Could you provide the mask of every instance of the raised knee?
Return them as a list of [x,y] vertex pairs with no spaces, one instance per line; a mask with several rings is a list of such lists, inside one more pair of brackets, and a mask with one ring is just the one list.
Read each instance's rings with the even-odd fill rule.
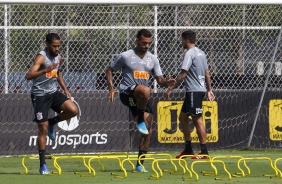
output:
[[77,115],[78,113],[78,109],[75,105],[70,111],[71,116],[73,117]]
[[148,99],[150,95],[150,88],[146,86],[141,85],[137,87],[135,92],[137,93],[139,98],[146,99]]

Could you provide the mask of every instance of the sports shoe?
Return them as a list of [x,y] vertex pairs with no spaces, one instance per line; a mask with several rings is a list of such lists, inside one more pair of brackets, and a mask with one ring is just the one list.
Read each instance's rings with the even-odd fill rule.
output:
[[182,156],[185,155],[194,155],[194,153],[193,152],[187,153],[184,151],[183,151],[178,155],[176,157],[178,160],[180,157],[182,158],[186,158],[189,156]]
[[144,122],[140,122],[142,123],[137,123],[136,125],[138,129],[141,134],[145,134],[146,135],[150,133],[148,131],[146,125]]
[[135,171],[138,172],[149,172],[145,169],[143,170],[142,166],[139,165],[138,167],[137,165]]
[[50,125],[48,127],[48,135],[51,140],[55,140],[55,137],[54,126]]
[[50,173],[46,165],[47,164],[43,164],[40,168],[39,171],[41,175],[43,175],[50,174]]
[[198,153],[198,155],[195,155],[190,158],[192,159],[209,159],[209,158],[208,154]]

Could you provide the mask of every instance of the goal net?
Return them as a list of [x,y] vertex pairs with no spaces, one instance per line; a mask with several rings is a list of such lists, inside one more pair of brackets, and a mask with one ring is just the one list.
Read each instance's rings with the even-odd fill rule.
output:
[[[135,46],[135,37],[138,30],[142,28],[150,29],[154,35],[154,40],[149,50],[159,58],[161,67],[165,76],[170,75],[176,77],[179,72],[179,68],[184,51],[181,46],[180,34],[184,31],[190,29],[196,31],[198,39],[197,46],[207,53],[209,67],[211,74],[212,87],[217,99],[213,102],[205,101],[203,105],[203,117],[207,132],[208,149],[238,149],[249,146],[257,148],[277,148],[282,146],[282,83],[281,79],[282,65],[282,50],[280,33],[281,29],[282,5],[146,5],[138,4],[134,5],[88,4],[0,4],[0,132],[0,155],[10,155],[33,154],[37,153],[37,125],[33,121],[33,110],[30,97],[31,82],[25,80],[25,74],[31,65],[37,53],[45,46],[44,41],[45,35],[50,32],[57,32],[62,38],[61,52],[64,62],[62,68],[62,72],[64,80],[79,108],[79,115],[68,121],[60,122],[56,128],[57,135],[55,141],[47,140],[47,148],[49,153],[88,153],[114,151],[137,151],[140,136],[127,108],[121,104],[117,95],[114,103],[107,102],[108,91],[105,76],[105,69],[118,54]],[[153,133],[151,140],[150,151],[177,150],[182,150],[184,141],[178,118],[185,92],[182,85],[177,88],[172,95],[172,101],[165,101],[163,93],[167,90],[157,85],[152,78],[149,83],[152,90],[150,101],[153,107],[155,121]],[[196,131],[191,123],[193,144],[195,149],[199,146]],[[114,74],[114,84],[116,88],[121,80],[120,72]],[[55,115],[53,111],[49,113],[50,117]]]

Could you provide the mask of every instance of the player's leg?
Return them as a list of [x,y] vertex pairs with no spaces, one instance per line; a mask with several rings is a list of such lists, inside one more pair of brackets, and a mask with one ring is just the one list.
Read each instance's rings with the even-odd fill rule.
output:
[[46,151],[46,138],[48,130],[48,121],[43,122],[39,123],[38,124],[38,138],[37,136],[38,150],[39,154],[40,166],[39,172],[43,175],[46,174],[50,174],[50,173],[46,165],[45,157]]
[[191,108],[191,114],[194,126],[196,128],[198,137],[200,142],[201,151],[198,156],[192,157],[192,159],[206,159],[209,157],[205,156],[199,156],[201,155],[208,155],[208,151],[206,145],[206,129],[203,122],[202,113],[203,109],[202,108],[202,101],[205,95],[205,93],[203,92],[194,92],[191,96],[191,101],[193,101],[193,105]]
[[49,119],[48,135],[50,139],[55,140],[55,138],[54,125],[55,125],[59,122],[65,120],[67,120],[77,115],[78,111],[78,109],[76,105],[65,95],[60,92],[55,92],[52,97],[53,101],[51,108],[56,112],[58,113],[58,115],[54,117]]
[[[148,133],[149,134],[142,134],[142,135],[139,148],[139,156],[143,154],[146,154],[150,143],[150,139],[152,132],[152,125],[153,121],[152,110],[148,102],[143,110],[145,111],[143,116],[144,122],[144,124]],[[134,121],[137,121],[139,114],[138,116],[138,112],[136,100],[133,94],[134,90],[136,86],[133,86],[120,93],[120,99],[123,104],[128,107],[131,112],[131,113],[134,118],[133,122]],[[141,167],[137,161],[136,170],[136,171],[143,172]]]
[[145,135],[150,133],[148,131],[147,129],[146,126],[144,119],[144,115],[145,109],[147,105],[150,95],[150,88],[146,86],[142,85],[137,85],[134,90],[133,94],[136,101],[137,110],[138,116],[137,123],[137,127],[140,133],[145,134]]
[[32,95],[31,96],[32,102],[34,109],[34,113],[35,117],[34,120],[38,125],[38,137],[37,135],[38,152],[39,156],[40,164],[39,172],[44,175],[45,174],[50,174],[46,165],[45,157],[46,149],[46,138],[48,130],[48,112],[51,105],[50,100],[49,102],[49,97],[48,95],[44,96],[39,96],[39,97]]
[[208,154],[208,151],[206,145],[206,129],[203,123],[203,121],[202,116],[198,117],[192,117],[195,128],[196,128],[198,137],[200,142],[201,150],[201,154]]
[[70,119],[78,114],[78,109],[76,105],[69,99],[67,100],[62,104],[60,109],[61,111],[61,112],[58,116],[60,120],[61,121]]
[[[153,119],[153,115],[151,113],[145,112],[144,115],[145,123],[146,123],[149,134],[147,135],[142,134],[140,141],[139,148],[139,150],[138,157],[143,158],[145,158],[146,157],[142,154],[146,154],[148,151],[150,145],[150,141],[152,133],[152,126],[154,121]],[[139,164],[138,160],[136,166],[136,171],[141,172],[148,172],[146,171],[147,170],[143,171],[141,165],[140,167],[140,162],[143,166],[144,160],[141,159]],[[142,155],[144,156],[141,156]]]
[[[194,153],[192,148],[191,139],[191,130],[188,119],[188,114],[187,114],[190,107],[189,106],[189,99],[186,94],[186,96],[184,100],[184,102],[182,106],[181,112],[179,116],[180,126],[181,124],[183,135],[184,133],[185,143],[185,148],[180,154],[175,157],[178,158],[179,158],[184,155],[193,155]],[[181,157],[184,158],[186,157]]]

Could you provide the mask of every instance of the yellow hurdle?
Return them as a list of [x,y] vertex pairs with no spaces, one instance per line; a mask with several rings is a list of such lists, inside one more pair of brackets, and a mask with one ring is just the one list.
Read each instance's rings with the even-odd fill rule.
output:
[[[32,159],[37,159],[38,161],[39,157],[40,156],[25,156],[23,157],[21,162],[23,167],[24,167],[25,173],[22,174],[28,174],[29,172],[29,171],[25,163],[25,162],[27,158]],[[55,157],[52,155],[49,157],[52,159]],[[54,175],[53,172],[52,174],[48,174],[48,177],[50,175]]]
[[65,159],[81,159],[83,163],[83,164],[86,168],[89,171],[87,172],[74,172],[74,174],[85,174],[89,175],[91,174],[91,170],[89,166],[87,165],[86,160],[87,159],[94,157],[96,156],[90,155],[85,156],[83,155],[76,155],[74,156],[53,156],[54,162],[54,166],[58,171],[59,172],[54,172],[54,174],[56,174],[61,175],[62,173],[62,169],[58,163],[58,160]]
[[[108,159],[112,159],[117,160],[121,171],[122,169],[122,165],[121,158],[125,158],[128,159],[129,157],[130,156],[126,153],[109,153],[107,154],[99,154],[98,156],[90,158],[88,161],[88,165],[92,172],[93,172],[93,176],[96,176],[96,172],[94,168],[91,165],[91,161],[94,160],[98,160],[98,162],[102,168],[101,170],[102,172],[105,171],[105,168],[101,161],[101,160]],[[135,170],[134,169],[134,165],[129,159],[129,163],[130,163],[132,167],[131,171]],[[120,176],[114,173],[110,173],[115,176],[115,175]]]
[[[123,160],[122,159],[121,166],[122,166],[121,169],[123,171],[123,175],[114,174],[115,178],[127,178],[128,175],[126,169],[125,170],[124,165],[126,161],[131,162],[133,160],[134,160],[138,161],[143,170],[145,171],[145,169],[144,165],[142,165],[140,161],[140,157],[138,158],[127,158]],[[152,165],[152,169],[155,174],[156,175],[152,175],[147,179],[156,179],[160,178],[160,175]],[[147,158],[141,158],[141,160],[150,160],[154,161],[157,159],[153,158],[150,158],[151,157]],[[161,169],[157,165],[159,171],[161,172]],[[135,172],[136,173],[141,173],[139,172]],[[132,171],[133,173],[134,173],[134,171]],[[152,164],[153,166],[153,161]]]
[[[217,168],[213,165],[211,157],[208,155],[204,155],[202,156],[207,156],[208,157],[208,161],[205,163],[210,163],[211,166],[214,172],[213,173],[216,177],[217,173]],[[196,155],[183,155],[179,158],[181,159],[186,158],[190,158]],[[202,174],[208,176],[212,174],[211,172],[203,171],[200,172],[204,173]],[[197,161],[196,158],[195,161]]]
[[[195,175],[196,179],[194,180],[197,181],[199,180],[199,176],[197,172],[194,169],[194,165],[200,163],[210,163],[213,169],[215,169],[212,163],[211,164],[211,160],[197,160],[193,162],[192,162],[191,166],[191,170]],[[227,174],[228,176],[227,180],[231,180],[232,177],[228,170],[227,170],[224,162],[220,160],[214,160],[213,163],[216,162],[221,163],[223,166],[224,170]],[[191,181],[192,178],[184,178],[183,176],[183,181]],[[224,178],[214,178],[217,180],[222,180],[226,178]],[[216,173],[215,175],[217,175],[217,170]]]
[[[212,161],[219,159],[241,159],[245,157],[239,156],[216,156],[212,158]],[[233,175],[231,176],[235,177],[242,177],[242,172],[237,172]],[[243,162],[244,166],[248,173],[250,172],[250,170],[248,166],[247,167],[246,162],[244,159]],[[238,170],[240,170],[239,167]]]
[[281,160],[282,160],[282,158],[278,158],[274,161],[274,165],[275,169],[279,172],[280,176],[281,179],[282,177],[282,171],[278,169],[277,164],[278,161]]
[[[139,163],[145,171],[145,167],[141,164],[140,160],[152,160],[152,165],[151,163],[152,169],[152,170],[155,174],[150,176],[148,179],[154,180],[158,179],[163,176],[163,172],[170,172],[170,174],[177,174],[177,167],[174,161],[178,161],[179,164],[182,169],[182,172],[178,173],[181,174],[185,174],[187,169],[188,173],[189,172],[191,178],[192,176],[192,172],[188,169],[187,164],[184,159],[176,159],[172,158],[170,154],[156,154],[152,153],[154,154],[146,154],[140,155],[140,157],[138,158],[132,158],[124,159],[122,162],[122,168],[121,170],[125,173],[122,175],[115,175],[116,178],[125,178],[127,177],[127,173],[125,169],[124,168],[124,163],[127,161],[131,162],[129,161],[135,160],[139,162]],[[172,166],[173,169],[171,170],[162,170],[159,165],[159,162],[169,162]],[[143,157],[144,155],[144,158],[141,158]],[[181,163],[183,162],[184,164]]]
[[[213,174],[215,176],[219,175],[217,169],[213,163],[215,162],[217,163],[221,163],[223,166],[224,170],[227,174],[228,176],[227,180],[230,180],[232,178],[231,175],[228,170],[227,170],[224,162],[220,160],[214,160],[208,155],[202,155],[208,157],[208,160],[204,160],[202,159],[198,160],[194,160],[191,164],[191,169],[192,173],[196,176],[195,181],[197,181],[199,180],[199,176],[198,174],[194,169],[194,165],[200,163],[208,163],[210,164],[212,169],[213,169],[213,172],[201,171],[201,173],[205,176],[209,176]],[[185,177],[182,177],[183,181],[191,181],[192,179],[192,175],[191,173],[189,178]],[[195,155],[184,155],[180,157],[180,159],[188,157],[190,158]],[[217,180],[222,180],[226,178],[224,178],[214,178]],[[188,167],[187,170],[189,171]]]
[[[171,155],[170,154],[162,153],[163,154],[151,153],[153,154],[148,154],[140,155],[141,158],[143,156],[150,157],[154,156],[161,157],[160,159],[154,157],[156,160],[161,161],[167,161],[172,165],[173,169],[171,170],[161,170],[164,172],[168,172],[172,173],[177,172],[177,167],[173,161],[171,160],[173,160]],[[158,162],[153,163],[155,164]],[[167,159],[164,158],[168,157],[167,158]],[[153,168],[153,165],[152,166]]]
[[[158,158],[154,160],[152,164],[152,168],[156,167],[154,166],[156,165],[159,169],[159,165],[157,164],[161,161],[171,161],[169,162],[177,161],[179,165],[182,169],[182,172],[177,172],[177,166],[176,169],[174,171],[170,171],[170,174],[180,174],[184,175],[186,173],[186,169],[189,173],[190,178],[192,178],[192,173],[189,169],[185,160],[183,159],[177,159],[175,158],[167,159]],[[159,171],[160,169],[160,176],[163,176],[162,170],[160,168]],[[183,162],[184,164],[184,166],[180,163]],[[164,172],[166,171],[164,170],[163,170]],[[173,164],[175,165],[174,162]]]
[[[263,176],[272,177],[276,177],[278,176],[278,172],[276,168],[273,165],[273,163],[271,159],[267,157],[256,157],[252,158],[243,158],[239,159],[238,163],[237,164],[238,167],[242,174],[242,177],[245,177],[246,175],[242,168],[241,169],[240,164],[242,161],[253,160],[268,160],[270,164],[271,167],[275,173],[275,175],[268,174],[264,174]],[[251,170],[248,170],[248,175],[252,174],[251,173]]]

